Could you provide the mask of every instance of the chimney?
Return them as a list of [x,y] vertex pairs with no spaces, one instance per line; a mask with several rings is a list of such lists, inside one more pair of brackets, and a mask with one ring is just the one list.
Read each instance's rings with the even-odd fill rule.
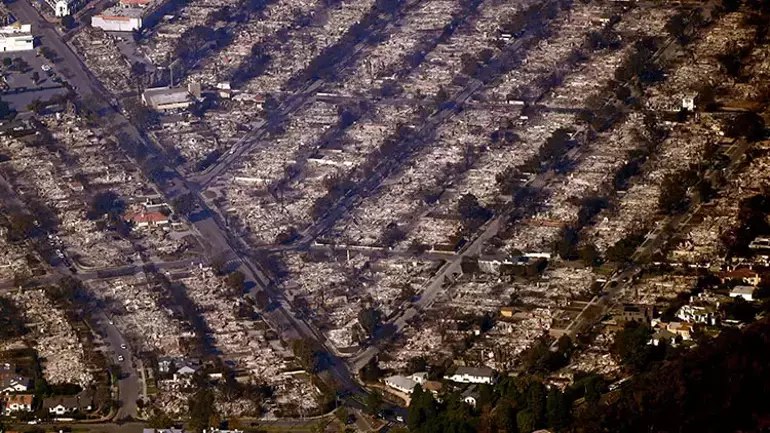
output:
[[201,87],[200,83],[191,83],[189,84],[188,85],[188,92],[198,100],[201,96]]

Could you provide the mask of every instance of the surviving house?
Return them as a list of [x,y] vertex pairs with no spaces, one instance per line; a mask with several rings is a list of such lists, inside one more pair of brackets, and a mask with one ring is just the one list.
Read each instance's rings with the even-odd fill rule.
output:
[[688,304],[681,307],[677,312],[675,316],[679,319],[686,322],[701,323],[710,325],[714,325],[716,323],[715,308],[709,305],[696,305]]
[[477,404],[479,398],[479,394],[476,388],[476,385],[472,385],[467,389],[463,392],[461,396],[464,402],[475,408]]
[[60,416],[76,413],[83,413],[93,410],[93,398],[90,394],[81,393],[80,395],[74,396],[51,397],[43,399],[43,409],[47,410],[50,414]]
[[761,276],[756,272],[748,268],[739,268],[731,271],[725,272],[719,275],[720,279],[723,284],[730,280],[739,281],[752,286],[757,286],[761,281]]
[[493,369],[486,367],[473,367],[461,366],[456,369],[454,373],[450,375],[444,376],[444,379],[454,382],[463,383],[475,383],[479,384],[483,383],[490,384],[494,384],[496,376]]
[[124,217],[125,220],[134,222],[135,226],[138,228],[160,226],[164,226],[169,224],[169,217],[160,212],[142,212],[134,214],[129,214]]
[[427,381],[427,372],[419,372],[409,376],[405,376],[399,375],[391,376],[385,379],[385,384],[391,388],[407,394],[411,394],[416,386],[425,384]]
[[732,298],[736,298],[740,297],[747,301],[753,301],[753,294],[756,287],[752,286],[741,285],[735,287],[730,291],[729,296]]
[[200,84],[196,84],[190,83],[187,88],[181,87],[164,87],[150,88],[145,90],[142,95],[142,100],[144,104],[153,109],[160,111],[166,111],[186,108],[193,103],[193,101],[201,97],[201,89]]
[[25,392],[31,389],[32,383],[30,379],[25,377],[16,375],[2,377],[0,384],[0,393],[16,393]]
[[637,304],[624,304],[620,313],[621,319],[625,322],[633,322],[650,323],[653,318],[654,310],[653,306]]
[[3,414],[6,416],[10,416],[17,412],[31,412],[33,404],[33,394],[10,394],[2,397],[1,400],[4,402],[3,407]]

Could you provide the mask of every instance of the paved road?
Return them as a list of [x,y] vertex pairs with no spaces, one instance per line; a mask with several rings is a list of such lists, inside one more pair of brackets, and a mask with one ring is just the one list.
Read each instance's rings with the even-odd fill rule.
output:
[[[408,106],[423,106],[427,108],[434,108],[437,102],[431,98],[411,98],[398,96],[389,98],[383,98],[368,96],[349,95],[324,93],[315,95],[315,100],[336,104],[370,102],[376,101],[377,105]],[[479,109],[505,109],[514,111],[518,111],[525,105],[524,101],[510,102],[503,100],[485,100],[484,102],[476,101],[470,101],[464,104],[464,108],[476,110]],[[529,106],[530,109],[538,112],[581,113],[586,107],[569,107],[553,106],[535,103]]]
[[[129,266],[94,269],[74,275],[81,281],[87,281],[109,279],[127,275],[134,275],[145,271],[145,265],[127,265]],[[183,269],[197,266],[208,263],[206,259],[199,258],[165,262],[155,262],[151,265],[158,270],[164,270]],[[30,282],[30,286],[43,286],[57,283],[62,278],[69,275],[73,275],[67,268],[60,266],[55,268],[55,272],[35,279]],[[14,290],[15,286],[12,280],[0,280],[0,292]]]
[[[137,401],[140,396],[141,390],[140,378],[134,364],[135,360],[133,359],[126,340],[122,336],[117,328],[107,316],[103,312],[99,312],[93,315],[96,328],[102,335],[105,342],[108,346],[109,351],[107,355],[110,363],[118,365],[122,371],[122,376],[119,380],[118,385],[118,394],[119,408],[114,420],[118,421],[129,418],[136,418],[137,414]],[[124,357],[122,361],[118,358],[120,356]]]
[[[15,0],[6,4],[12,14],[18,21],[32,24],[32,32],[36,37],[36,47],[47,46],[56,52],[60,60],[53,65],[54,70],[68,81],[71,85],[83,90],[93,88],[90,73],[78,57],[61,38],[54,25],[46,21],[32,5],[26,0]],[[99,93],[91,91],[90,93]]]

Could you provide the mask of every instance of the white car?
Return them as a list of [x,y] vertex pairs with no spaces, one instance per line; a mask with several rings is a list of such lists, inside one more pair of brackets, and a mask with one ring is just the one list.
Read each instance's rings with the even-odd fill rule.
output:
[[119,355],[118,357],[118,361],[121,362],[125,361],[124,360],[124,356],[123,355]]
[[121,349],[125,349],[123,350],[127,349],[127,345],[126,344],[122,344],[120,345]]
[[51,70],[52,69],[50,65],[45,64],[41,66],[41,69],[45,72],[47,72]]

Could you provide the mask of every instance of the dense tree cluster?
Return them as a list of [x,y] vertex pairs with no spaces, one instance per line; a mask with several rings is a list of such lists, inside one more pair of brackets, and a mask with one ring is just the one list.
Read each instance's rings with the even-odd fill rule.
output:
[[580,432],[592,432],[607,431],[638,433],[653,431],[665,433],[672,432],[712,432],[761,431],[770,412],[762,397],[770,386],[770,326],[766,319],[741,331],[727,328],[714,340],[704,342],[692,350],[672,359],[654,364],[648,371],[637,376],[623,389],[617,401],[602,410],[587,414],[576,430]]
[[765,194],[758,194],[741,201],[738,216],[739,226],[736,228],[729,230],[722,235],[722,241],[726,251],[729,256],[747,256],[753,253],[748,247],[750,242],[758,236],[770,233],[770,226],[765,217],[770,211],[770,197]]
[[608,261],[619,263],[631,261],[633,255],[637,248],[642,242],[645,236],[643,233],[631,233],[618,241],[606,250],[605,257]]
[[0,340],[8,340],[17,338],[23,336],[27,331],[22,310],[11,300],[4,297],[0,297]]
[[361,310],[358,315],[358,319],[359,323],[369,336],[374,336],[381,325],[382,321],[382,316],[381,312],[377,309],[373,307],[369,307]]
[[313,343],[307,340],[294,340],[291,344],[291,348],[294,355],[302,366],[307,372],[314,373],[318,371],[320,367],[320,362],[321,352],[314,347]]
[[406,421],[411,432],[504,432],[527,433],[543,428],[556,432],[593,433],[607,432],[644,433],[763,431],[770,409],[764,402],[764,395],[770,387],[770,321],[765,319],[742,330],[727,327],[716,339],[703,341],[695,348],[685,351],[647,345],[651,331],[644,325],[630,324],[616,335],[613,351],[635,375],[618,390],[609,392],[601,378],[593,375],[577,376],[573,384],[562,392],[556,387],[547,388],[534,376],[506,377],[494,387],[486,385],[479,386],[476,408],[463,403],[459,392],[444,395],[440,402],[419,386],[414,390]]
[[475,231],[479,227],[492,216],[492,212],[481,205],[476,196],[470,193],[466,193],[458,200],[458,212],[460,219],[464,226],[471,232]]

